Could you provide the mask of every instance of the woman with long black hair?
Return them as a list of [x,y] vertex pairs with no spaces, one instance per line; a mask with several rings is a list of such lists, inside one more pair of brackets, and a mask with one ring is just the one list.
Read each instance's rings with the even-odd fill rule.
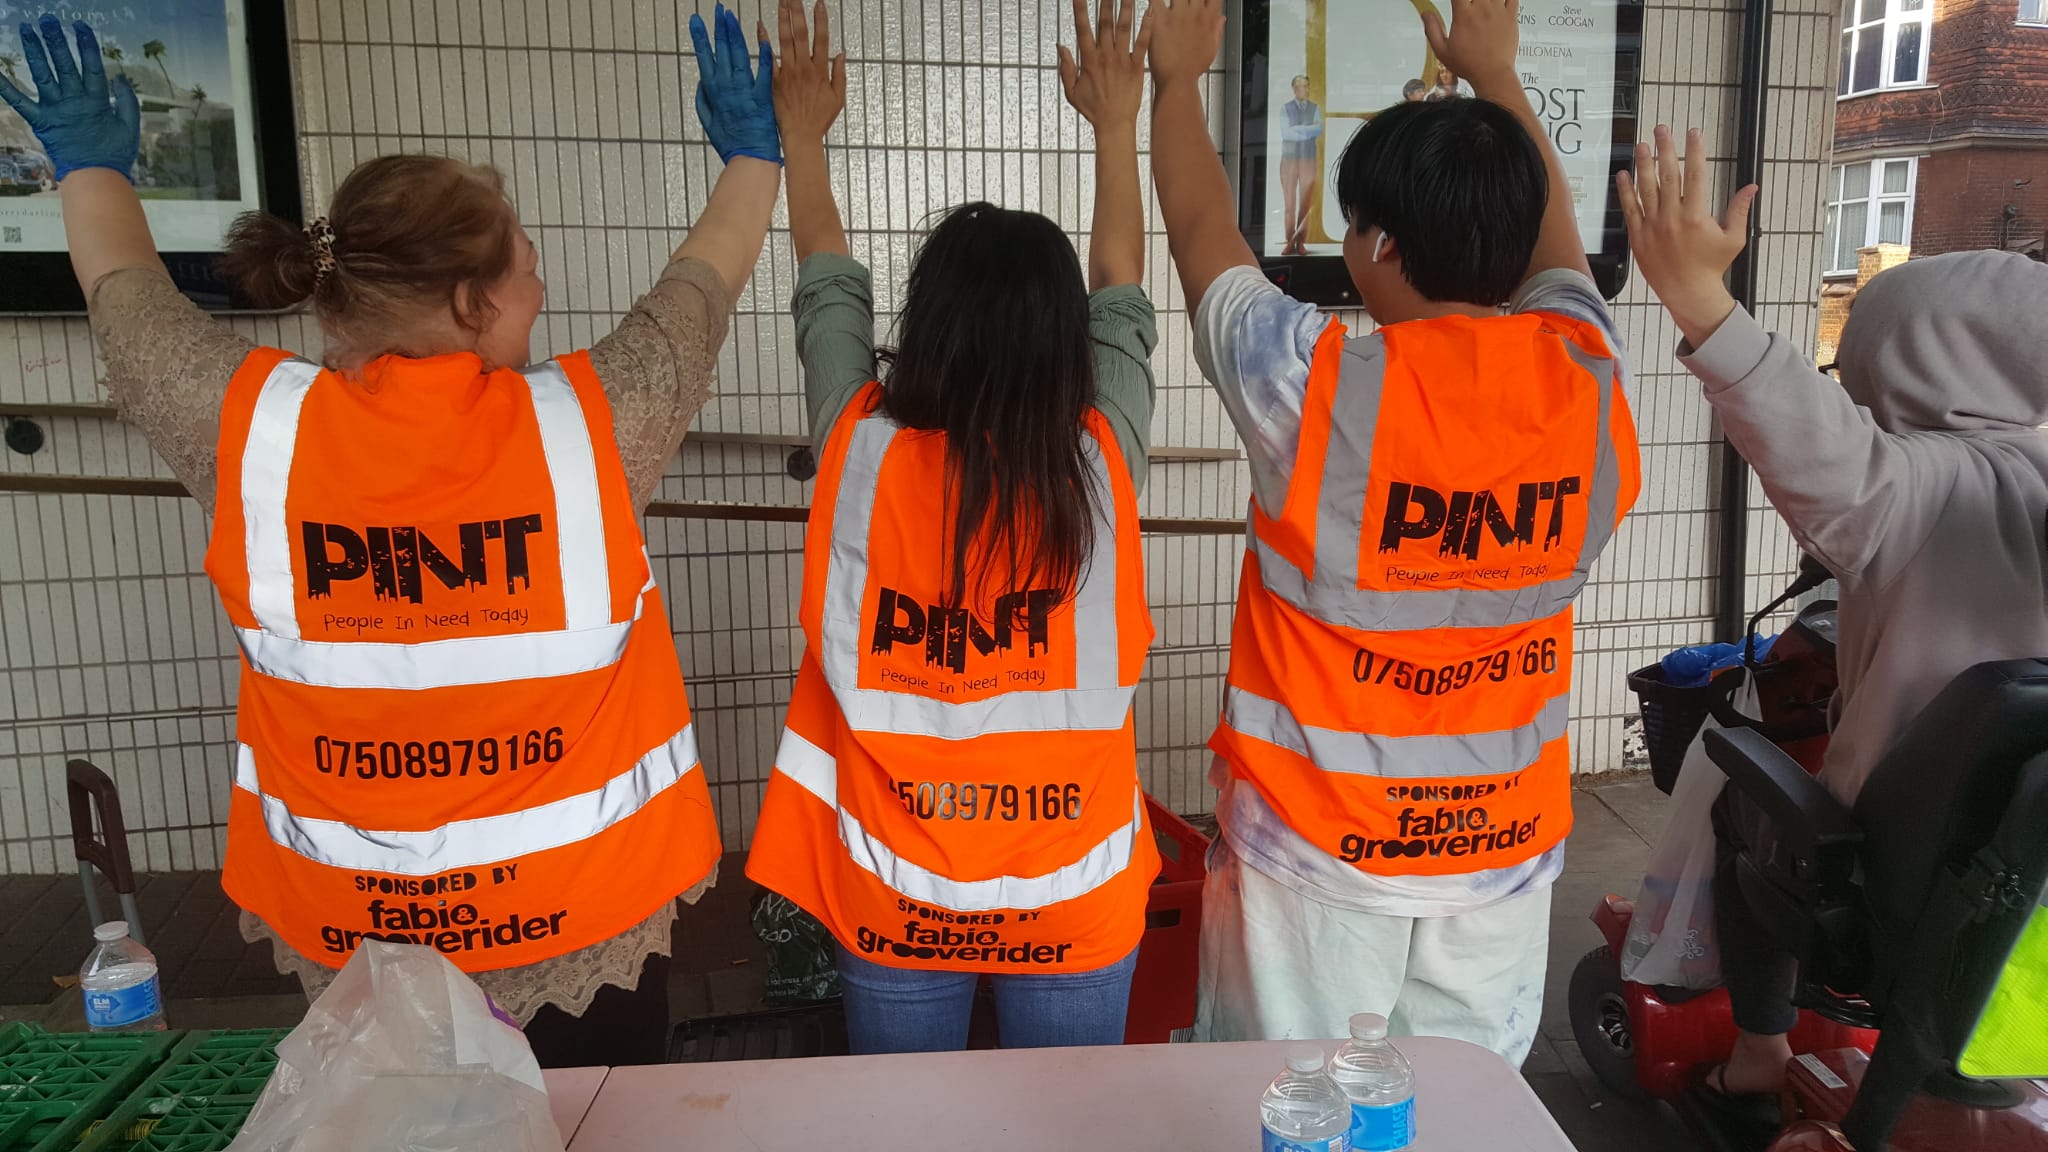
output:
[[1120,1043],[1147,889],[1158,868],[1138,780],[1130,703],[1150,638],[1135,507],[1153,406],[1154,313],[1141,288],[1145,239],[1135,151],[1147,31],[1132,34],[1136,0],[1103,0],[1093,28],[1076,0],[1077,55],[1060,49],[1065,96],[1096,131],[1096,200],[1087,276],[1068,237],[1046,217],[975,202],[950,210],[922,244],[903,294],[896,350],[876,355],[869,271],[849,256],[822,141],[844,104],[843,59],[831,58],[825,8],[816,5],[814,41],[798,0],[783,0],[776,100],[787,156],[790,220],[800,271],[793,309],[820,469],[807,534],[801,619],[807,647],[754,839],[748,874],[818,916],[837,939],[851,1041],[856,1053],[964,1048],[975,984],[992,975],[1002,1044],[1010,1047]]

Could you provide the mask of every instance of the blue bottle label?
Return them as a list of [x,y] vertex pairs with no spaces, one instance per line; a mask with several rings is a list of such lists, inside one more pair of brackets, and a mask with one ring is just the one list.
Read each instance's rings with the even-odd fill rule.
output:
[[1262,1152],[1349,1152],[1350,1146],[1346,1135],[1341,1133],[1330,1138],[1319,1140],[1303,1140],[1284,1137],[1262,1127]]
[[1352,1104],[1351,1148],[1357,1152],[1397,1152],[1410,1146],[1416,1138],[1413,1097],[1395,1104],[1383,1105]]
[[158,979],[154,976],[142,983],[118,990],[88,990],[84,992],[85,1015],[89,1027],[99,1029],[124,1027],[141,1022],[159,1013],[161,1009]]

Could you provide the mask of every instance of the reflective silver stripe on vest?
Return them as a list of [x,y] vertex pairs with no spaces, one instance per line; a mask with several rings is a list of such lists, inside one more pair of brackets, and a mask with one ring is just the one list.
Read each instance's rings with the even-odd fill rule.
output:
[[614,622],[601,493],[592,438],[572,385],[553,361],[525,372],[554,495],[551,526],[560,567],[565,627],[555,630],[406,643],[303,640],[296,613],[298,584],[293,531],[285,511],[301,409],[319,368],[303,360],[286,359],[271,372],[256,401],[240,473],[251,608],[257,627],[235,630],[250,667],[260,674],[320,687],[418,690],[570,675],[612,665],[620,660],[653,582],[651,576],[635,603],[633,620]]
[[1074,602],[1074,689],[1015,690],[978,700],[955,702],[859,686],[860,655],[865,650],[863,604],[869,576],[867,554],[880,468],[899,426],[884,416],[872,415],[858,421],[853,429],[834,507],[821,617],[820,664],[847,723],[853,730],[967,739],[998,732],[1119,729],[1126,721],[1136,684],[1119,685],[1116,548],[1135,544],[1116,540],[1111,481],[1100,449],[1091,436],[1082,440],[1091,474],[1097,555],[1084,565]]
[[1413,779],[1503,775],[1524,770],[1536,761],[1545,745],[1565,735],[1569,709],[1569,694],[1560,694],[1547,701],[1533,722],[1515,728],[1464,735],[1420,735],[1397,737],[1322,728],[1304,724],[1283,704],[1231,685],[1226,692],[1224,723],[1240,734],[1282,747],[1309,759],[1324,771]]
[[409,690],[500,683],[564,676],[612,666],[620,660],[647,602],[643,594],[631,620],[578,631],[551,631],[454,638],[410,644],[374,642],[329,642],[282,638],[259,629],[236,629],[237,638],[252,669],[271,678],[323,687]]
[[1359,589],[1359,566],[1366,527],[1362,525],[1386,358],[1368,358],[1345,347],[1331,419],[1331,440],[1325,457],[1316,516],[1313,580],[1251,530],[1248,543],[1259,561],[1261,582],[1276,596],[1318,620],[1337,626],[1372,631],[1423,630],[1444,627],[1498,627],[1545,619],[1569,608],[1613,531],[1619,499],[1620,471],[1611,433],[1611,410],[1615,385],[1615,361],[1590,355],[1569,340],[1564,343],[1571,358],[1599,384],[1596,458],[1586,503],[1587,523],[1574,572],[1552,580],[1512,589],[1453,588],[1392,591]]
[[249,606],[259,628],[274,636],[293,640],[300,635],[296,612],[293,543],[284,511],[301,407],[320,367],[301,359],[288,358],[276,365],[265,381],[254,406],[239,475],[244,521],[244,545],[249,578]]
[[595,789],[518,811],[452,822],[433,829],[417,831],[379,831],[360,829],[339,821],[296,815],[279,799],[263,792],[252,748],[239,744],[234,785],[258,799],[269,838],[276,844],[317,863],[351,871],[425,877],[453,869],[486,866],[586,840],[626,820],[698,768],[698,752],[692,724]]
[[970,881],[952,880],[900,857],[836,802],[836,758],[793,731],[786,728],[776,755],[775,769],[835,811],[841,841],[853,862],[895,892],[918,902],[956,911],[973,912],[1004,909],[1035,910],[1084,896],[1121,874],[1129,866],[1143,819],[1142,794],[1135,789],[1132,821],[1114,830],[1077,860],[1038,876],[1002,876]]
[[525,370],[555,499],[554,520],[564,603],[564,632],[576,632],[611,624],[612,604],[604,518],[592,438],[574,388],[558,364],[548,361]]

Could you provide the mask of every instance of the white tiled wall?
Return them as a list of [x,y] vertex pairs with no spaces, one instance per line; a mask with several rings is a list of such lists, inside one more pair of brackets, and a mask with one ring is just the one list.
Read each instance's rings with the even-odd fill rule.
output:
[[[314,209],[358,160],[396,150],[432,150],[498,165],[540,247],[551,293],[536,347],[552,353],[589,345],[648,283],[702,205],[717,166],[690,111],[695,74],[677,5],[618,0],[297,0],[293,15],[304,173]],[[218,867],[226,806],[234,689],[232,646],[201,570],[206,524],[191,501],[104,496],[0,494],[0,873],[69,868],[62,763],[86,755],[116,775],[141,869]],[[840,39],[852,65],[849,105],[832,156],[854,252],[875,267],[881,324],[889,323],[921,224],[934,210],[975,197],[1048,213],[1082,235],[1090,206],[1088,134],[1060,99],[1051,45],[1066,29],[1067,0],[843,0]],[[1626,671],[1710,630],[1712,510],[1717,452],[1708,410],[1670,357],[1676,336],[1637,285],[1618,310],[1635,363],[1646,489],[1581,602],[1575,742],[1582,772],[1622,766]],[[794,525],[659,520],[648,524],[730,848],[748,839],[799,647],[794,615],[801,533]],[[1205,741],[1218,708],[1241,539],[1220,535],[1148,540],[1149,589],[1160,633],[1138,701],[1142,769],[1151,791],[1182,812],[1207,808]],[[1810,342],[1820,178],[1832,119],[1832,6],[1824,0],[1778,4],[1763,246],[1764,320]],[[738,308],[714,399],[696,426],[711,432],[796,436],[805,432],[786,304],[795,276],[787,240],[778,232]],[[1715,155],[1731,156],[1739,12],[1732,4],[1652,2],[1647,21],[1645,117],[1703,126]],[[0,406],[102,402],[84,321],[0,318]],[[1191,365],[1186,306],[1155,231],[1149,284],[1162,316],[1156,446],[1234,448],[1227,420]],[[662,484],[665,497],[805,504],[807,488],[787,478],[778,446],[687,443]],[[122,424],[88,414],[43,419],[51,442],[32,458],[0,451],[0,471],[74,475],[166,476],[141,438]],[[1236,461],[1154,462],[1142,509],[1152,515],[1237,517],[1248,490]],[[1790,570],[1790,545],[1767,510],[1754,519],[1752,599]],[[230,323],[263,341],[317,352],[318,333],[302,318],[238,317]]]

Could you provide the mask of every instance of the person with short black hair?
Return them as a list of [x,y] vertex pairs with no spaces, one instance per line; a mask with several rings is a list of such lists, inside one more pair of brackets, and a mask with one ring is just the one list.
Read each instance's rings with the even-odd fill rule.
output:
[[1423,24],[1445,68],[1472,79],[1478,99],[1400,103],[1374,116],[1347,145],[1336,174],[1346,266],[1377,331],[1347,339],[1345,325],[1274,287],[1239,233],[1229,183],[1205,132],[1198,83],[1221,43],[1221,0],[1155,0],[1153,182],[1193,318],[1196,357],[1246,444],[1254,496],[1221,723],[1212,742],[1220,837],[1205,885],[1195,1039],[1341,1036],[1352,1012],[1382,1013],[1397,1034],[1441,1034],[1484,1045],[1519,1064],[1533,1043],[1544,987],[1550,900],[1571,822],[1569,711],[1573,599],[1640,487],[1638,454],[1614,323],[1591,279],[1568,183],[1519,84],[1516,0],[1454,0],[1451,32],[1431,13]]
[[1403,102],[1420,102],[1424,100],[1428,91],[1428,85],[1419,78],[1411,78],[1403,85],[1402,94]]
[[1506,107],[1482,99],[1447,104],[1399,103],[1384,110],[1350,139],[1336,166],[1336,199],[1354,234],[1370,227],[1400,246],[1399,281],[1427,302],[1493,307],[1508,304],[1531,271],[1530,257],[1545,223],[1549,184],[1543,150]]

